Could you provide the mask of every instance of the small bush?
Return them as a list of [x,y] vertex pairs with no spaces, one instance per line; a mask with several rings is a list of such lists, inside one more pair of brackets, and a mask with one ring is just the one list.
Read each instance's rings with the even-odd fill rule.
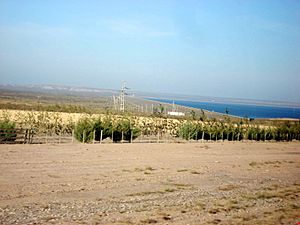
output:
[[123,133],[123,140],[129,141],[130,143],[131,139],[131,135],[132,135],[132,139],[134,139],[138,137],[140,133],[140,130],[132,125],[129,119],[124,119],[120,121],[119,121],[115,124],[114,129],[113,138],[114,142],[117,142],[122,140],[122,131]]
[[112,121],[110,118],[106,118],[105,120],[101,121],[101,119],[99,118],[94,121],[95,139],[95,140],[100,141],[101,137],[101,130],[103,131],[102,135],[102,139],[105,139],[112,136],[112,132],[113,128]]
[[92,139],[93,141],[93,135],[95,124],[93,120],[88,118],[83,118],[78,121],[75,127],[74,134],[76,139],[81,142],[90,142]]
[[[129,119],[124,119],[120,121],[113,125],[111,118],[106,118],[102,121],[100,118],[94,119],[85,118],[78,121],[75,127],[75,132],[74,134],[76,139],[81,142],[89,142],[93,140],[94,136],[94,130],[95,132],[95,140],[99,141],[101,138],[101,129],[102,131],[102,139],[111,138],[113,132],[113,141],[118,142],[122,140],[122,131],[123,133],[123,140],[131,142],[131,133],[133,140],[139,136],[140,130],[134,127],[131,123]],[[85,136],[84,141],[83,138],[84,134]]]
[[[14,129],[15,129],[15,123],[12,122],[7,119],[3,120],[0,120],[0,142],[4,141],[14,141],[16,140],[16,136],[15,131],[11,131]],[[9,134],[3,134],[5,133],[11,133]]]
[[196,136],[198,129],[196,125],[190,122],[187,122],[183,124],[179,127],[178,136],[179,134],[179,138],[180,137],[187,140],[194,139],[196,139]]

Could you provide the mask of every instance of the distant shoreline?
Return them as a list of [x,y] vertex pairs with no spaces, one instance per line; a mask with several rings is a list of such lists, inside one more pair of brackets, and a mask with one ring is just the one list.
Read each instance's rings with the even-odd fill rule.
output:
[[295,108],[299,108],[300,110],[300,103],[292,102],[281,102],[277,101],[261,100],[238,99],[225,98],[211,97],[201,97],[197,98],[189,97],[177,97],[175,96],[174,98],[170,97],[152,97],[148,96],[150,97],[144,97],[145,99],[152,100],[166,100],[171,101],[175,100],[178,101],[199,102],[207,103],[228,104],[244,105],[259,106],[263,106],[280,107]]
[[154,100],[159,102],[168,103],[172,103],[174,100],[174,104],[189,107],[199,109],[207,110],[213,112],[220,113],[226,116],[226,110],[229,110],[228,115],[235,116],[243,118],[245,117],[249,118],[262,119],[300,119],[300,107],[298,106],[277,105],[265,104],[257,103],[259,104],[237,102],[233,102],[223,101],[225,102],[217,101],[206,101],[184,100],[179,99],[159,98],[145,98],[148,100]]

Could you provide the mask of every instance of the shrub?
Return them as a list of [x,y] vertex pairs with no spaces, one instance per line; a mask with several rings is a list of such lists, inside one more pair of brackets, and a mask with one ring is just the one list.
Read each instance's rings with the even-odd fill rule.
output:
[[[14,130],[12,129],[15,129],[15,123],[12,122],[7,119],[3,120],[0,120],[0,142],[4,141],[15,141],[16,139],[16,135]],[[9,134],[4,134],[8,132]]]
[[117,142],[122,140],[122,131],[123,133],[123,140],[131,141],[131,136],[132,134],[132,139],[134,139],[138,137],[140,133],[140,129],[137,128],[133,126],[133,125],[129,119],[125,119],[118,121],[115,125],[113,131],[114,129],[113,138],[114,142]]
[[101,130],[103,131],[102,135],[102,139],[105,139],[112,136],[112,132],[113,128],[112,121],[110,118],[105,118],[102,122],[100,118],[99,118],[95,120],[94,123],[93,129],[95,130],[95,140],[100,141],[101,135]]
[[180,137],[187,140],[192,139],[196,139],[196,136],[198,129],[196,125],[190,122],[187,122],[183,124],[179,127],[178,133],[179,137]]
[[75,127],[74,134],[76,139],[81,142],[88,142],[92,140],[93,140],[93,136],[94,128],[95,124],[93,120],[89,118],[83,118],[78,121]]
[[[102,139],[109,138],[107,137],[112,137],[112,131],[113,133],[113,141],[118,142],[122,140],[122,131],[123,133],[123,140],[131,142],[131,134],[133,139],[137,138],[139,136],[140,130],[134,127],[131,123],[129,119],[124,119],[119,121],[113,125],[111,118],[107,117],[102,121],[100,118],[94,119],[85,118],[78,121],[75,127],[75,138],[81,142],[89,142],[93,140],[94,136],[94,130],[95,132],[95,140],[99,141],[101,137],[101,130],[103,131],[102,135]],[[85,137],[83,141],[83,134]]]

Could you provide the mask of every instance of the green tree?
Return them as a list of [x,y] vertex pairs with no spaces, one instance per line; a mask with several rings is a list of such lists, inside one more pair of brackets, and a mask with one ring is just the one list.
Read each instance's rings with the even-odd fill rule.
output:
[[114,130],[114,134],[113,138],[114,142],[118,142],[122,140],[122,132],[123,134],[123,140],[125,140],[131,142],[131,138],[134,139],[136,139],[140,134],[140,129],[139,129],[133,125],[129,119],[122,119],[115,124],[114,127],[113,132]]
[[201,109],[201,113],[200,118],[201,121],[206,121],[207,118],[206,117],[205,113],[203,109]]
[[192,110],[191,109],[190,114],[192,120],[196,120],[196,114],[194,110]]
[[83,118],[78,121],[75,127],[74,134],[76,139],[81,142],[90,142],[93,138],[94,126],[94,122],[92,119],[88,118]]
[[186,122],[182,124],[179,128],[178,132],[178,136],[184,139],[188,140],[192,139],[196,139],[196,135],[198,131],[198,129],[196,125],[191,122]]
[[227,107],[226,106],[225,113],[227,116],[229,113],[229,111]]
[[15,128],[15,123],[10,121],[11,120],[5,119],[4,120],[0,120],[0,142],[3,141],[15,141],[16,139],[16,135],[14,130]]
[[165,110],[164,106],[162,104],[158,104],[160,105],[153,108],[153,113],[156,117],[157,116],[161,117],[163,114]]
[[95,140],[100,141],[101,137],[101,130],[102,132],[102,139],[105,139],[112,136],[112,134],[113,126],[112,121],[110,117],[106,117],[102,122],[101,118],[97,118],[94,122],[93,128],[95,131]]

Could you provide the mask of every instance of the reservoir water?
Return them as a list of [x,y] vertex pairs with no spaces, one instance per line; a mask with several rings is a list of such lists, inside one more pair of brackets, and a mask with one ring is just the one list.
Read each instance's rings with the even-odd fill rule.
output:
[[[225,103],[207,102],[201,102],[181,100],[174,100],[175,104],[199,109],[205,109],[205,110],[217,112],[225,114],[227,109],[228,114],[241,117],[254,118],[291,118],[300,119],[300,107],[273,106],[269,106],[258,105]],[[150,98],[153,100],[172,104],[173,100]]]

